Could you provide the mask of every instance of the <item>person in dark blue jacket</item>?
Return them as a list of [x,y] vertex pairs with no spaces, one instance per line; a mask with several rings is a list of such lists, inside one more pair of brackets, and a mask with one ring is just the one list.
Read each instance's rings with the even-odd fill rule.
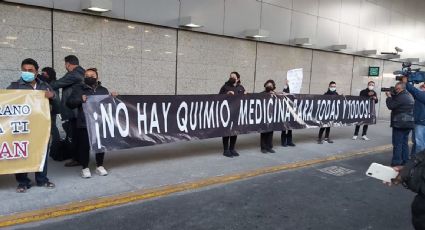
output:
[[[412,150],[413,155],[425,149],[425,85],[423,84],[417,89],[412,85],[407,83],[406,86],[407,91],[413,96],[415,100],[414,107],[414,119],[415,123],[414,132],[414,146]],[[407,78],[403,78],[403,82],[407,82]]]
[[[34,59],[28,58],[23,60],[21,64],[21,78],[17,81],[10,84],[6,89],[31,90],[40,90],[45,91],[45,97],[48,98],[51,105],[57,100],[58,100],[58,96],[54,92],[51,86],[47,83],[43,81],[38,78],[38,71],[39,67],[37,62]],[[46,158],[44,166],[43,171],[35,173],[36,185],[41,187],[50,188],[54,188],[55,184],[49,181],[47,174],[48,163],[47,159],[48,154],[46,154]],[[19,173],[15,175],[18,184],[16,192],[20,193],[24,193],[32,187],[32,182],[28,177],[28,173]]]

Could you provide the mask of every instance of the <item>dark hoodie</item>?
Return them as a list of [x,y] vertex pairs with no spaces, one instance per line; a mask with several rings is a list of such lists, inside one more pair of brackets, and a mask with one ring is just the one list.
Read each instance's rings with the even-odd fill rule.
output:
[[328,91],[323,94],[326,95],[340,95],[336,92],[338,91],[330,91],[328,88]]
[[228,80],[221,88],[219,92],[219,94],[226,94],[230,91],[234,92],[235,95],[244,94],[245,92],[245,90],[243,86],[239,83],[235,86],[231,83]]

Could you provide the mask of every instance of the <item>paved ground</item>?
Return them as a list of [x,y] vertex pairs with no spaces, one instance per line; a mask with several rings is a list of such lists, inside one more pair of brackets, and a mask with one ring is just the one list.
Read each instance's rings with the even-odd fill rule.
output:
[[[400,229],[407,230],[412,229],[410,222],[410,204],[413,198],[413,194],[402,187],[388,187],[377,180],[366,177],[364,173],[371,162],[386,163],[391,154],[387,153],[373,154],[357,158],[317,165],[307,168],[281,172],[257,177],[225,185],[216,186],[196,191],[187,192],[153,200],[126,205],[69,217],[21,226],[15,229],[65,230],[70,229],[161,229],[230,229],[234,230],[243,229],[338,229],[351,230],[370,229],[385,230]],[[349,174],[338,176],[325,173],[320,170],[335,166]],[[339,170],[333,170],[334,175]]]
[[[215,176],[247,171],[263,167],[271,166],[305,160],[320,158],[350,151],[358,151],[373,147],[389,144],[391,132],[388,123],[382,122],[369,128],[369,136],[371,141],[351,141],[353,127],[332,128],[331,135],[336,143],[319,145],[315,143],[318,129],[298,130],[294,131],[295,142],[298,146],[285,148],[276,145],[276,154],[261,154],[259,150],[259,134],[240,135],[237,145],[241,157],[230,159],[222,156],[221,139],[213,139],[189,142],[183,142],[108,153],[106,157],[105,167],[110,170],[110,175],[106,177],[95,176],[90,179],[83,179],[79,176],[80,168],[64,168],[62,162],[49,161],[49,177],[58,187],[53,190],[47,190],[43,188],[32,188],[25,194],[15,194],[16,183],[12,174],[0,176],[0,216],[25,211],[32,210],[99,197],[107,196],[141,189],[150,188],[196,180]],[[276,132],[275,137],[275,144],[279,145],[280,132]],[[390,157],[384,163],[389,164]]]

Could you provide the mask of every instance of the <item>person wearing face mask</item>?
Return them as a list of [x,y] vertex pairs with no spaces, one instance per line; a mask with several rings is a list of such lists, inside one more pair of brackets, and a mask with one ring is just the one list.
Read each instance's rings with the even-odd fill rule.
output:
[[[293,143],[292,136],[292,130],[282,130],[281,135],[281,144],[283,147],[292,146],[290,147],[294,147],[297,146]],[[290,93],[290,89],[288,83],[288,81],[286,81],[286,82],[283,89],[283,95],[288,94]]]
[[[72,109],[78,109],[77,117],[76,146],[77,150],[79,154],[79,159],[82,166],[81,176],[84,178],[91,178],[91,173],[89,167],[90,151],[90,147],[88,134],[87,127],[82,105],[87,101],[87,97],[91,95],[108,95],[110,94],[107,88],[103,87],[98,79],[98,73],[96,68],[90,68],[85,71],[85,75],[83,83],[74,86],[71,94],[67,101],[67,106]],[[103,166],[104,157],[105,153],[96,153],[95,157],[97,166],[95,171],[98,175],[102,176],[106,176],[108,173]],[[113,95],[116,96],[115,92]]]
[[[360,92],[360,96],[363,97],[368,97],[372,99],[375,103],[375,104],[378,103],[377,93],[374,90],[375,83],[373,81],[369,81],[368,83],[368,87]],[[365,135],[367,135],[368,125],[364,125],[363,128],[362,135],[362,139],[368,141],[366,140],[371,140]],[[356,125],[354,135],[352,139],[355,140],[357,139],[360,128],[360,125]]]
[[65,56],[65,66],[67,73],[61,78],[51,83],[54,90],[62,89],[61,110],[60,112],[63,124],[62,125],[64,130],[66,134],[66,139],[70,144],[68,145],[69,149],[68,150],[72,155],[72,160],[64,165],[67,167],[72,167],[80,165],[77,152],[75,149],[75,145],[72,141],[76,139],[75,133],[76,131],[76,117],[77,111],[70,109],[66,104],[67,101],[72,92],[73,86],[77,85],[83,81],[84,75],[85,70],[79,65],[79,61],[77,57],[73,55]]
[[[23,60],[21,64],[21,78],[17,81],[10,84],[6,89],[32,90],[40,90],[45,91],[45,97],[49,99],[51,105],[55,100],[59,100],[57,96],[54,92],[50,85],[36,77],[37,76],[39,67],[37,62],[34,59],[28,58]],[[41,187],[50,188],[54,188],[55,184],[49,181],[47,177],[47,164],[48,166],[47,156],[50,154],[46,154],[46,158],[43,170],[42,172],[36,172],[35,175],[36,185]],[[31,181],[28,177],[28,173],[19,173],[15,175],[18,184],[16,192],[20,193],[24,193],[33,186],[32,185]]]
[[391,110],[392,143],[393,147],[393,155],[392,159],[391,166],[402,166],[407,162],[409,158],[408,139],[410,131],[414,128],[414,100],[412,96],[406,90],[406,84],[402,82],[398,82],[395,86],[394,92],[385,92],[387,97],[386,104],[389,110]]
[[[273,149],[273,131],[268,131],[270,132],[262,132],[260,135],[260,142],[261,152],[265,154],[270,153],[275,153],[275,151]],[[272,80],[267,80],[264,85],[265,90],[262,93],[273,95],[275,94],[275,91],[274,91],[276,88],[275,82]]]
[[[57,116],[60,112],[60,100],[55,100],[55,103],[52,103],[51,108],[51,142],[50,155],[53,159],[57,159],[57,158],[61,153],[60,147],[61,145],[61,140],[59,131],[56,124],[57,120]],[[37,77],[41,80],[49,84],[49,86],[52,82],[56,81],[56,72],[53,68],[49,67],[45,67],[41,70],[42,72]],[[56,95],[59,95],[59,90],[54,90]]]
[[[219,94],[235,95],[241,95],[246,94],[246,92],[243,86],[241,85],[240,76],[238,72],[231,72],[229,78],[229,79],[221,88],[219,92]],[[237,138],[236,134],[235,136],[228,136],[222,137],[224,151],[223,152],[223,156],[233,158],[231,157],[235,157],[239,156],[239,154],[235,149],[236,142]]]
[[[328,143],[335,143],[329,138],[330,132],[330,127],[325,127],[327,128],[322,127],[321,129],[320,127],[318,138],[318,144],[323,144],[323,140],[324,141]],[[328,91],[323,95],[339,95],[336,90],[336,83],[333,81],[332,80],[329,84]],[[325,133],[325,138],[324,140],[322,139],[324,131]]]
[[403,77],[402,82],[406,84],[406,89],[413,97],[415,101],[414,104],[414,114],[415,126],[413,134],[414,137],[413,142],[414,144],[412,148],[412,156],[420,152],[425,149],[425,83],[420,85],[419,89],[415,87],[411,84],[407,82],[408,77]]

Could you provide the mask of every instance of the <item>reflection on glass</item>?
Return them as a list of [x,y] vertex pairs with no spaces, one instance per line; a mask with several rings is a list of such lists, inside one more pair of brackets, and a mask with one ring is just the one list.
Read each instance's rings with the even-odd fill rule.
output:
[[148,30],[143,31],[146,33],[147,33],[151,32]]
[[129,45],[128,44],[127,49],[133,49],[135,47],[131,45]]

